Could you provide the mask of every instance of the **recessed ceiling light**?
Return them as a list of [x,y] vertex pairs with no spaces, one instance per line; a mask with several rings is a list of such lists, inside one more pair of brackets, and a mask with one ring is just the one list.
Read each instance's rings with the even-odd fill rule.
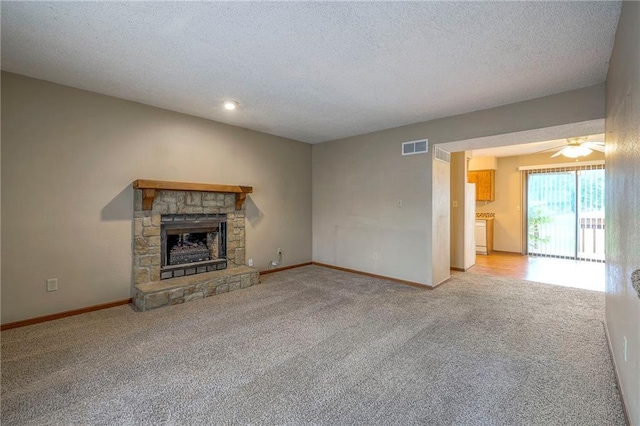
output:
[[225,101],[224,104],[225,109],[230,110],[235,110],[238,106],[238,102],[232,101]]

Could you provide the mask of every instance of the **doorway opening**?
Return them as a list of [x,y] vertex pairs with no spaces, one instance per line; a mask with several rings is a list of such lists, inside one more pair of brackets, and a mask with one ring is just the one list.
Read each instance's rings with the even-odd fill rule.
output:
[[[604,165],[603,142],[604,120],[594,120],[590,122],[572,124],[549,128],[437,144],[452,153],[451,194],[450,202],[451,234],[451,250],[450,265],[452,270],[477,272],[493,275],[501,275],[558,285],[604,291],[604,247],[602,243],[604,216],[598,217],[598,212],[583,202],[583,208],[579,209],[577,200],[573,206],[579,216],[574,221],[574,236],[571,240],[574,252],[577,244],[578,253],[562,258],[543,256],[528,255],[527,194],[523,168],[566,167],[599,163]],[[486,162],[495,172],[495,198],[486,200],[466,200],[469,163],[469,158],[476,158],[477,153],[479,157],[495,157],[497,163]],[[490,215],[494,219],[493,250],[489,255],[477,254],[475,247],[475,221],[465,219],[469,211],[471,218],[476,215]],[[569,139],[576,135],[590,135],[588,142],[596,141],[600,151],[585,158],[574,158],[564,153]],[[558,271],[574,271],[570,274],[552,273]],[[576,259],[597,260],[585,262]],[[574,189],[578,195],[581,189]]]

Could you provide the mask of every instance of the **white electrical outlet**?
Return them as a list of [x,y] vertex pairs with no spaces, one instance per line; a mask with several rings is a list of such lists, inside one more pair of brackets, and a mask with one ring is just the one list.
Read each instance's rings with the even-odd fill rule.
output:
[[57,278],[53,278],[51,279],[47,279],[46,282],[46,291],[48,292],[57,291],[58,289],[58,282]]
[[282,255],[282,250],[281,248],[277,248],[277,254],[278,256]]
[[627,340],[626,336],[623,336],[623,358],[626,363],[627,360]]
[[397,207],[403,207],[403,200],[399,199],[397,199],[396,203]]
[[251,267],[253,266],[253,259],[251,258],[249,259],[248,260],[248,266]]
[[377,252],[374,252],[373,255],[373,259],[376,260],[377,260],[379,256]]

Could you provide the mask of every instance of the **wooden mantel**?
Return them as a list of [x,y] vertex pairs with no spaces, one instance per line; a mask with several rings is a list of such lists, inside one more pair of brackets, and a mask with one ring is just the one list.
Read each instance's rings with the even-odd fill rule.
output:
[[142,210],[151,210],[157,190],[192,191],[208,192],[231,193],[235,193],[236,199],[235,208],[238,210],[242,209],[247,194],[253,192],[253,187],[248,186],[213,184],[178,182],[153,180],[139,179],[133,182],[133,189],[142,189]]

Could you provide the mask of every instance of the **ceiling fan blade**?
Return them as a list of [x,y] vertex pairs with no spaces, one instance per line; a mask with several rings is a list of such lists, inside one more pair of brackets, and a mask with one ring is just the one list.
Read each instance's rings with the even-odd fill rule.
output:
[[604,143],[602,142],[586,142],[580,145],[584,146],[588,148],[591,148],[595,146],[602,147],[604,146]]
[[563,152],[564,148],[560,150],[551,156],[551,158],[557,157],[561,155]]
[[605,150],[604,146],[600,145],[588,145],[587,148],[604,153],[605,151]]
[[533,154],[544,153],[560,149],[565,147],[566,145],[562,144],[564,145],[557,146],[552,148],[545,149],[540,151],[537,151],[531,154]]

